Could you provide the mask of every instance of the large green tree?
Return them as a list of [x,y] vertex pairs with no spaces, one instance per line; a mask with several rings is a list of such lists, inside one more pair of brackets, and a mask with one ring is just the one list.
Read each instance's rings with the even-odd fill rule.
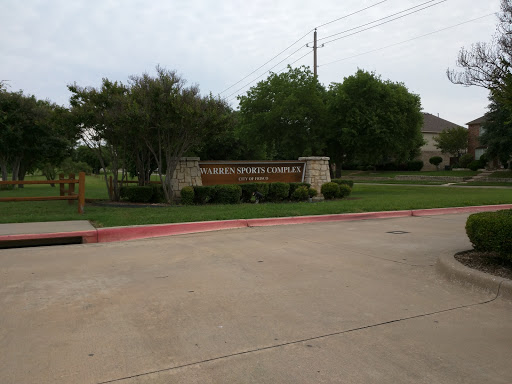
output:
[[151,152],[158,166],[158,171],[166,199],[170,203],[173,199],[173,192],[176,187],[172,182],[172,177],[180,159],[183,155],[201,143],[225,130],[231,121],[230,110],[226,103],[211,96],[201,96],[197,86],[185,87],[185,81],[175,72],[157,66],[154,78],[148,74],[140,76],[131,76],[131,96],[134,104],[132,109],[136,111],[137,121],[143,134],[143,140]]
[[38,100],[33,96],[24,95],[23,92],[8,92],[3,89],[0,93],[0,166],[3,180],[7,178],[8,168],[12,173],[12,180],[24,180],[25,174],[37,167],[41,169],[43,164],[57,165],[68,155],[74,140],[74,134],[70,128],[67,109],[46,101]]
[[318,81],[307,67],[294,68],[288,67],[288,71],[279,74],[273,73],[265,80],[260,82],[249,90],[245,96],[239,97],[240,111],[241,137],[248,147],[253,149],[251,155],[271,159],[293,159],[300,156],[317,155],[323,154],[325,150],[325,142],[323,138],[325,131],[326,108],[325,104],[326,90]]
[[[88,87],[81,87],[75,84],[67,86],[72,93],[70,101],[76,126],[80,129],[81,139],[87,146],[93,150],[97,157],[103,170],[104,180],[111,200],[118,201],[120,197],[120,190],[123,180],[126,175],[126,164],[132,137],[128,133],[128,127],[130,126],[129,113],[130,102],[128,97],[129,89],[123,84],[119,82],[112,82],[104,77],[100,88]],[[110,163],[113,179],[113,190],[108,189],[108,181],[107,158]],[[121,178],[119,178],[119,170],[121,170]]]
[[475,44],[469,49],[462,48],[458,54],[457,65],[463,69],[460,71],[447,69],[447,76],[452,83],[468,86],[478,86],[490,90],[489,98],[491,102],[489,106],[489,112],[486,117],[485,132],[481,139],[483,144],[488,146],[489,155],[498,157],[502,163],[507,163],[512,158],[511,132],[510,123],[512,119],[512,0],[501,0],[501,11],[498,15],[498,21],[497,32],[489,43],[479,42]]
[[486,116],[486,121],[483,126],[484,130],[479,139],[482,144],[487,146],[487,152],[488,158],[498,158],[502,164],[507,165],[511,161],[512,153],[512,106],[509,104],[503,103],[500,98],[496,98],[490,97],[491,102],[489,106],[489,110]]
[[468,130],[460,126],[452,128],[446,128],[438,135],[434,137],[436,147],[442,151],[442,153],[447,153],[459,158],[467,151],[468,143]]
[[357,160],[364,163],[374,165],[393,160],[398,161],[404,161],[413,159],[424,142],[421,130],[423,119],[420,97],[409,92],[403,84],[389,81],[384,81],[374,73],[358,70],[356,74],[345,78],[343,83],[332,83],[329,90],[329,103],[330,129],[329,145],[331,157],[338,161]]

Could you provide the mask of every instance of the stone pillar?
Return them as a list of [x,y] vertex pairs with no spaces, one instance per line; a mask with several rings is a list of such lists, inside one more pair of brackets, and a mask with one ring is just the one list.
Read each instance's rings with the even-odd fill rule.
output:
[[312,188],[316,189],[320,198],[324,198],[321,194],[321,186],[326,183],[331,181],[329,166],[330,157],[300,157],[298,161],[305,161],[305,171],[304,182],[311,184]]
[[202,186],[202,183],[199,165],[200,157],[184,157],[180,159],[180,160],[173,175],[172,182],[173,193],[175,198],[181,198],[181,189],[187,186]]

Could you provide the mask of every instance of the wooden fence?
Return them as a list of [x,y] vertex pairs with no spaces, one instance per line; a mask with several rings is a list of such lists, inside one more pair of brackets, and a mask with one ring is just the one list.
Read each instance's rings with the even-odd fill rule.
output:
[[[78,214],[84,214],[85,196],[85,173],[80,171],[78,179],[75,179],[75,174],[69,174],[69,179],[64,179],[64,174],[59,174],[59,180],[43,180],[21,181],[0,181],[0,185],[17,185],[40,184],[59,184],[59,196],[20,197],[0,197],[0,202],[17,201],[36,201],[59,200],[68,200],[71,205],[74,199],[78,201]],[[75,184],[78,184],[78,194],[75,193]],[[64,184],[68,184],[67,192]]]

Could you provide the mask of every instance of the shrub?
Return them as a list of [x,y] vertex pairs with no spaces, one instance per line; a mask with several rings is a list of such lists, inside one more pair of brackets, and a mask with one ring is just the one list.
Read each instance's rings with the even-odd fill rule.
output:
[[240,186],[242,190],[242,198],[241,198],[243,202],[250,202],[253,196],[252,196],[254,192],[258,191],[259,192],[265,197],[268,195],[269,185],[268,183],[245,183],[240,185]]
[[316,189],[311,187],[309,188],[308,189],[308,194],[310,198],[312,198],[316,196],[317,196],[318,193]]
[[495,252],[507,259],[512,260],[512,210],[500,210],[502,211],[477,213],[469,216],[466,223],[466,232],[476,251],[486,252]]
[[352,190],[350,186],[346,185],[339,185],[339,191],[336,197],[341,198],[343,198],[349,196]]
[[215,194],[215,190],[214,186],[195,186],[193,187],[194,191],[194,203],[201,205],[205,204],[210,203],[214,200]]
[[419,160],[415,160],[411,161],[408,161],[407,164],[407,170],[410,171],[419,171],[423,168],[424,164],[423,161]]
[[339,194],[339,192],[340,186],[337,184],[333,182],[329,182],[324,184],[321,186],[321,193],[323,194],[324,198],[328,200],[336,198]]
[[339,185],[347,185],[351,187],[353,187],[354,182],[351,180],[336,179],[332,179],[331,182],[333,182]]
[[289,191],[289,197],[292,198],[292,196],[296,189],[302,186],[306,186],[308,188],[312,186],[308,183],[298,182],[291,182],[293,183],[289,183],[290,188]]
[[282,201],[288,198],[289,194],[290,185],[287,183],[278,182],[274,182],[269,185],[268,199],[275,202]]
[[153,188],[150,186],[132,186],[128,187],[124,186],[120,190],[120,197],[127,200],[131,202],[146,203],[150,202],[153,196]]
[[297,188],[296,188],[292,195],[292,199],[298,201],[304,201],[308,199],[309,195],[308,187],[306,186],[301,186]]
[[166,200],[163,188],[161,184],[150,184],[150,185],[153,190],[153,195],[151,199],[152,204],[153,203],[159,203],[166,202]]
[[473,171],[477,171],[479,169],[483,168],[485,165],[485,163],[484,163],[479,160],[475,160],[470,163],[469,162],[468,168]]
[[194,188],[190,186],[187,186],[181,189],[181,200],[182,204],[187,205],[193,205],[194,203],[194,196],[195,198]]
[[443,160],[442,157],[438,156],[434,156],[429,159],[429,163],[437,167],[435,168],[438,169],[439,169],[439,165],[441,164]]
[[214,203],[223,204],[236,204],[240,203],[240,201],[242,194],[242,190],[239,185],[231,184],[225,185],[215,185],[215,193],[213,201]]
[[467,153],[460,157],[458,163],[459,167],[464,168],[468,168],[469,164],[474,160],[474,158],[471,154]]

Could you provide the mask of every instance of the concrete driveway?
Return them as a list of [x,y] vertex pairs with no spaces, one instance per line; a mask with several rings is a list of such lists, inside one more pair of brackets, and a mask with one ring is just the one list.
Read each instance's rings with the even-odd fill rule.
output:
[[464,231],[467,214],[251,228],[115,243],[0,250],[0,383],[6,383],[441,383],[512,383],[512,303],[488,293],[450,283],[437,274],[434,265],[439,254],[451,254],[471,248]]

